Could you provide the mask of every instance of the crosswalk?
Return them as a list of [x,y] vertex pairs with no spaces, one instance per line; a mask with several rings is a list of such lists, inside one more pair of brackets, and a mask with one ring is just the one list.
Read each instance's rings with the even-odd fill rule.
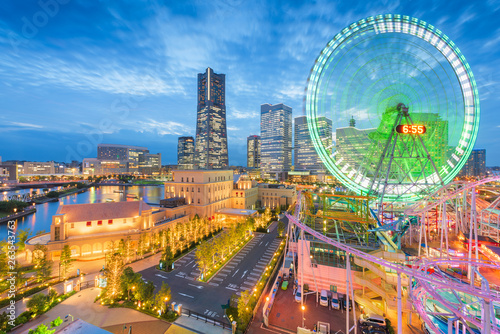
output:
[[[262,241],[264,234],[257,234],[253,239],[213,277],[208,284],[211,286],[225,286],[226,289],[234,291],[240,296],[241,291],[254,289],[253,288],[273,257],[280,244],[281,239],[275,239],[272,241]],[[195,281],[200,277],[201,273],[199,269],[194,254],[194,250],[175,262],[175,268],[179,270],[174,276],[191,281]],[[241,270],[236,268],[245,258],[255,246],[260,247],[265,247],[266,250],[257,263],[251,269]],[[223,284],[226,280],[235,278],[244,279],[243,283],[238,285],[234,284]]]
[[[266,243],[261,241],[263,235],[259,234],[241,250],[239,254],[233,258],[230,262],[211,279],[209,285],[216,286],[221,286],[225,285],[225,288],[229,290],[234,291],[236,295],[241,295],[242,291],[253,289],[281,243],[280,238],[267,243],[267,248],[263,255],[252,269],[244,270],[238,269],[234,270],[254,246],[263,247]],[[224,281],[228,278],[233,278],[235,277],[241,278],[245,280],[240,284],[224,284]]]

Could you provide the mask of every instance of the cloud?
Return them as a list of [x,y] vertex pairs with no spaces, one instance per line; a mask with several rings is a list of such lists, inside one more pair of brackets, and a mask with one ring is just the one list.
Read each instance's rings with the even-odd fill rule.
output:
[[155,132],[159,135],[174,135],[178,136],[183,135],[194,132],[192,128],[184,124],[177,122],[172,121],[168,121],[162,122],[151,119],[147,119],[146,121],[140,121],[137,123],[140,132]]
[[227,113],[228,118],[241,119],[250,119],[259,117],[259,113],[256,111],[243,111],[236,109],[230,109],[230,112]]
[[34,124],[18,122],[10,122],[10,124],[15,125],[20,127],[29,128],[34,128],[39,129],[43,128],[43,126]]

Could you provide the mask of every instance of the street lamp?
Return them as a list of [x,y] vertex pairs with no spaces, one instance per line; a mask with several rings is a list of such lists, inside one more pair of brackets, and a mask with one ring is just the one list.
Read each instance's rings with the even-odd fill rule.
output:
[[304,320],[305,320],[304,316],[305,306],[303,305],[301,306],[302,312],[302,326],[304,329]]

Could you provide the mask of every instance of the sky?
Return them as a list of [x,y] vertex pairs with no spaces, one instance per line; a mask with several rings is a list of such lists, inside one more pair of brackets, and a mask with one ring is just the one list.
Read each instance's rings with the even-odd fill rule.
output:
[[2,160],[67,161],[96,157],[98,143],[106,143],[145,146],[153,153],[162,153],[162,164],[176,164],[177,137],[189,135],[195,136],[197,75],[210,66],[217,73],[226,73],[226,103],[230,165],[246,165],[246,136],[260,134],[260,105],[266,103],[284,103],[292,107],[294,117],[302,115],[304,90],[308,76],[316,58],[329,41],[346,26],[363,18],[386,13],[409,15],[428,22],[445,33],[462,52],[470,65],[478,86],[481,103],[481,123],[475,147],[487,149],[487,166],[500,165],[500,119],[498,112],[500,101],[500,0],[461,1],[289,1],[231,0],[160,1],[6,0],[0,2],[0,154]]

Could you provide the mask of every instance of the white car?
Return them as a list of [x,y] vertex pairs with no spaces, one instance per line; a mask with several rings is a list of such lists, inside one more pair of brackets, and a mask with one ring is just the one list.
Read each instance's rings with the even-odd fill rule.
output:
[[300,303],[301,301],[301,288],[300,285],[297,289],[296,293],[295,294],[295,302],[296,302]]
[[340,307],[338,293],[334,292],[333,291],[331,298],[331,305],[332,309],[340,309]]
[[328,294],[327,290],[321,290],[320,301],[320,305],[323,306],[328,307]]
[[386,327],[386,323],[385,318],[381,316],[374,313],[370,313],[366,314],[361,314],[359,318],[359,320],[360,324],[365,325],[371,325],[380,326],[385,328]]

